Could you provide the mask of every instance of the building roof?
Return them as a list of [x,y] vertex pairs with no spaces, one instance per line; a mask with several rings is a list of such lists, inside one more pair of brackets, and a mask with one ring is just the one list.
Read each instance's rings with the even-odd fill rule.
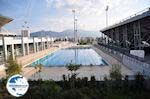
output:
[[0,28],[6,24],[12,21],[14,19],[4,16],[0,15]]
[[101,30],[99,31],[103,32],[108,30],[114,28],[121,26],[125,24],[127,24],[134,21],[139,20],[146,17],[150,16],[150,8],[146,8],[148,9],[145,9],[131,16],[126,18],[118,23],[108,27]]
[[15,36],[18,35],[12,32],[0,32],[0,36]]

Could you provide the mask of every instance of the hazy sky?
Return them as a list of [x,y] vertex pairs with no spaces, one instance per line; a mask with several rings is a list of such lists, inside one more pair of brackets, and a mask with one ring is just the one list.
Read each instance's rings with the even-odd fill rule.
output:
[[73,29],[73,16],[72,9],[76,9],[76,14],[78,21],[78,29],[97,31],[105,27],[106,25],[105,19],[106,15],[105,13],[106,5],[109,5],[108,15],[109,19],[109,23],[107,24],[111,25],[121,20],[122,19],[134,14],[146,8],[150,7],[150,0],[0,0],[0,14],[10,17],[14,19],[11,23],[7,24],[4,28],[5,28],[10,31],[14,32],[19,33],[22,28],[24,21],[27,21],[31,31],[48,30],[58,31],[62,31],[68,29]]

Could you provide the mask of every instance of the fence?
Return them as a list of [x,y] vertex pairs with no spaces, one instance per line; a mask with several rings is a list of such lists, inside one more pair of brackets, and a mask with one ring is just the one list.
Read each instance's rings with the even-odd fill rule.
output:
[[100,49],[104,51],[110,55],[112,55],[114,57],[130,69],[135,73],[139,72],[148,77],[150,77],[150,64],[145,63],[142,59],[135,57],[132,55],[127,54],[114,50],[116,49],[110,48],[108,47],[103,45],[99,45],[100,48],[102,48]]
[[144,63],[146,62],[142,62],[133,58],[129,57],[130,56],[123,55],[122,63],[127,66],[135,72],[135,73],[138,72],[143,73],[141,74],[146,75],[150,77],[150,64]]

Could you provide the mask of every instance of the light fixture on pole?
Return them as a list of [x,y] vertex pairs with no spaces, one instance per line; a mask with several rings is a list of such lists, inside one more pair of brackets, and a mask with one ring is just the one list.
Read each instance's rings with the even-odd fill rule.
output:
[[109,6],[107,5],[105,10],[106,12],[106,28],[108,25],[108,12]]
[[[105,10],[106,12],[106,29],[108,26],[108,14],[109,6],[107,5]],[[109,40],[106,36],[105,38],[105,34],[104,37],[105,43],[106,45],[106,38],[108,39],[108,42]]]

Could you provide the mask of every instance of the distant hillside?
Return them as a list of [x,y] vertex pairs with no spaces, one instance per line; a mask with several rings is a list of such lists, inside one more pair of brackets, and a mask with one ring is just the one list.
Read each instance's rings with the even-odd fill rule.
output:
[[[33,36],[38,36],[36,37],[40,36],[44,36],[57,37],[67,37],[65,36],[70,37],[74,37],[74,31],[72,30],[66,30],[61,32],[49,31],[43,31],[45,30],[41,31],[30,33],[31,38]],[[100,33],[98,32],[92,31],[78,30],[77,34],[79,38],[80,37],[100,37]]]

